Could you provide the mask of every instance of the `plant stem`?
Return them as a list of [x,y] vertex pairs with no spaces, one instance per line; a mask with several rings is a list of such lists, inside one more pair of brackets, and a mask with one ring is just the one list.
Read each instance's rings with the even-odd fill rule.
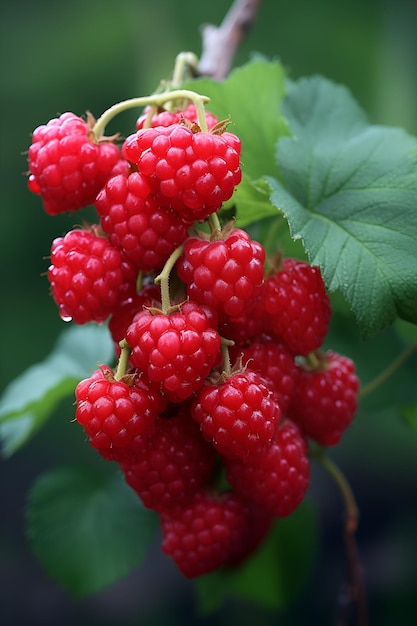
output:
[[170,298],[169,285],[170,274],[176,262],[180,257],[183,251],[183,244],[175,249],[167,260],[160,274],[154,279],[154,283],[160,285],[161,293],[161,299],[162,311],[166,314],[171,306]]
[[[359,512],[353,492],[348,481],[340,469],[325,453],[322,448],[318,451],[311,454],[332,477],[336,483],[341,493],[345,506],[344,538],[345,544],[349,583],[348,590],[347,607],[342,606],[343,612],[354,604],[357,611],[357,626],[368,626],[368,617],[367,604],[362,571],[355,535],[358,526]],[[343,626],[348,623],[345,616],[340,616],[337,626]]]
[[240,43],[250,28],[255,18],[262,0],[235,0],[223,20],[219,27],[209,24],[204,26],[202,30],[202,52],[199,64],[199,74],[212,77],[218,81],[226,77],[231,66],[234,55]]
[[189,90],[179,89],[180,90],[169,91],[153,95],[129,99],[125,100],[114,105],[105,111],[96,122],[93,129],[96,138],[102,137],[106,126],[114,117],[120,113],[135,107],[150,105],[161,106],[168,101],[180,99],[192,101],[196,105],[197,111],[202,108],[204,112],[203,103],[211,101],[208,97]]
[[218,231],[219,233],[221,230],[221,226],[217,213],[213,213],[211,214],[210,214],[207,220],[212,234]]
[[198,122],[198,124],[202,132],[208,132],[207,118],[206,117],[203,101],[199,100],[200,101],[196,100],[194,103],[196,107],[197,116]]
[[277,247],[277,242],[279,238],[278,236],[281,232],[287,225],[287,223],[285,219],[282,215],[278,215],[274,220],[270,227],[266,236],[264,240],[264,247],[269,255],[271,248],[275,254]]
[[229,351],[229,346],[233,345],[234,342],[233,342],[222,337],[221,340],[221,348],[223,360],[223,371],[226,375],[228,378],[231,374],[231,363]]
[[345,518],[346,530],[350,533],[355,533],[357,529],[359,513],[355,498],[351,488],[346,478],[338,466],[323,452],[316,454],[314,456],[322,466],[332,477],[336,483],[341,493],[345,506]]
[[379,386],[385,382],[389,377],[393,375],[396,371],[411,355],[417,348],[417,341],[407,347],[391,364],[371,381],[361,389],[360,394],[360,398],[362,398],[376,390]]
[[136,293],[138,293],[142,290],[143,286],[143,272],[139,270],[136,282]]
[[128,363],[131,352],[131,348],[124,338],[120,343],[121,351],[115,375],[114,376],[115,380],[119,380],[126,374],[128,367]]
[[185,75],[188,73],[196,74],[198,69],[198,57],[194,53],[190,52],[180,52],[176,57],[173,75],[171,82],[171,88],[175,89],[179,88],[182,83],[187,76]]
[[321,365],[321,362],[316,352],[312,352],[307,355],[306,360],[309,366],[312,370],[316,370],[320,369]]

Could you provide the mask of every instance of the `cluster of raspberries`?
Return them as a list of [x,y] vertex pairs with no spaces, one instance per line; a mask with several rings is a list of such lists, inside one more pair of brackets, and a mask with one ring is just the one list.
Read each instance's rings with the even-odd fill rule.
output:
[[[319,268],[297,259],[280,257],[267,267],[264,247],[232,223],[203,234],[194,228],[219,211],[241,180],[239,139],[207,111],[208,132],[200,130],[194,105],[182,111],[145,112],[138,120],[136,131],[118,147],[113,141],[95,138],[91,124],[68,112],[35,130],[29,152],[29,188],[42,197],[45,210],[52,215],[95,204],[99,223],[71,231],[53,241],[48,277],[61,317],[79,324],[107,321],[119,363],[116,370],[105,364],[76,386],[76,419],[84,428],[89,442],[106,460],[115,461],[144,506],[160,513],[163,548],[186,577],[194,578],[223,566],[234,567],[243,562],[264,540],[274,519],[289,516],[303,501],[310,480],[309,440],[325,446],[336,445],[356,413],[358,384],[353,361],[337,353],[321,350],[332,318],[330,303]],[[170,277],[170,307],[163,306],[162,290],[153,282],[175,250],[180,250]],[[122,358],[127,366],[120,371]]]

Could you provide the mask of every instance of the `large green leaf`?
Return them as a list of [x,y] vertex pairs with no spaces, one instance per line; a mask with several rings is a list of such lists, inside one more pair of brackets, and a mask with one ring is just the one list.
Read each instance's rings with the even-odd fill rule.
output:
[[400,413],[403,418],[407,424],[415,430],[417,430],[417,403],[412,404],[408,404],[400,407]]
[[104,326],[89,325],[85,326],[71,326],[63,332],[52,351],[45,360],[30,367],[7,386],[0,402],[0,438],[2,442],[2,453],[6,456],[13,454],[31,438],[48,419],[59,402],[65,397],[74,393],[75,385],[82,379],[90,375],[97,367],[97,363],[106,363],[113,358],[114,350],[108,329]]
[[346,89],[320,77],[301,80],[291,86],[282,108],[293,136],[281,138],[277,146],[277,160],[284,182],[270,176],[271,201],[288,219],[292,236],[302,241],[311,262],[320,266],[329,291],[340,289],[355,314],[365,337],[391,324],[397,317],[417,323],[417,140],[402,130],[368,124],[362,111]]
[[80,597],[99,591],[125,576],[134,568],[141,564],[158,524],[157,516],[143,507],[135,494],[126,484],[120,474],[111,475],[110,478],[83,468],[70,467],[55,470],[39,478],[30,492],[27,508],[27,533],[32,548],[49,576],[71,592],[74,597]]
[[243,178],[232,199],[237,206],[238,225],[242,227],[276,212],[267,195],[253,184],[267,175],[278,176],[275,160],[275,146],[278,138],[288,134],[287,124],[280,111],[285,89],[285,73],[281,63],[274,61],[254,60],[232,71],[224,81],[217,81],[207,78],[197,79],[183,85],[211,98],[207,108],[221,119],[231,118],[228,130],[238,135],[242,143],[241,157]]
[[252,601],[267,608],[281,609],[287,606],[301,590],[311,569],[316,552],[317,534],[315,511],[308,503],[303,503],[290,517],[276,521],[267,539],[250,559],[236,570],[220,570],[196,579],[195,584],[199,607],[202,613],[207,614],[219,607],[228,598],[233,597]]

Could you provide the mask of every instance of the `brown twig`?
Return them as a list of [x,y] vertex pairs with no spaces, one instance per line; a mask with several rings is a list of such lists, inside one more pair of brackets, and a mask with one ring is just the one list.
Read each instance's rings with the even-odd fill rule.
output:
[[248,31],[254,21],[262,0],[235,0],[223,20],[219,27],[209,24],[202,26],[202,52],[198,68],[198,74],[204,76],[209,76],[217,80],[225,78],[229,72],[236,51],[241,41]]

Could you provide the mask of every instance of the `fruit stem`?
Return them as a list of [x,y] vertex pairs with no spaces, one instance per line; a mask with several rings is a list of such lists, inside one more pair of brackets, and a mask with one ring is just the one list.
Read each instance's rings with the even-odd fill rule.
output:
[[342,495],[345,505],[345,530],[351,533],[356,533],[357,528],[359,513],[355,498],[352,490],[346,478],[340,469],[325,453],[324,449],[320,449],[316,452],[313,452],[312,455],[332,477],[336,483]]
[[207,220],[210,228],[211,234],[213,234],[217,232],[221,232],[221,226],[217,213],[212,213],[208,216]]
[[143,272],[139,270],[136,282],[136,293],[138,293],[142,290],[143,286]]
[[208,132],[208,127],[206,115],[204,106],[204,102],[201,100],[195,100],[194,103],[196,107],[197,116],[198,122],[198,124],[202,132]]
[[126,374],[129,364],[129,358],[131,353],[131,349],[129,345],[124,338],[119,344],[121,348],[121,352],[119,358],[116,371],[114,376],[115,380],[119,380]]
[[263,244],[268,256],[270,253],[271,248],[275,251],[277,247],[277,242],[280,238],[279,236],[285,227],[287,227],[287,223],[282,215],[278,215],[274,220],[268,229],[268,232],[265,237]]
[[411,355],[417,348],[417,342],[416,342],[406,347],[403,352],[384,370],[360,390],[360,398],[362,398],[374,391],[390,377],[394,374],[397,370]]
[[162,270],[158,276],[154,279],[154,283],[160,285],[161,293],[161,304],[162,312],[166,314],[171,306],[169,286],[170,275],[173,268],[176,262],[180,257],[182,255],[184,246],[181,244],[172,252],[170,256],[167,260]]
[[176,57],[173,75],[171,83],[171,88],[175,89],[179,88],[182,83],[189,73],[195,74],[198,69],[198,57],[192,52],[180,52]]
[[97,139],[103,136],[106,126],[114,117],[120,113],[135,107],[150,105],[161,106],[169,101],[178,99],[189,100],[195,104],[199,120],[200,128],[200,114],[202,114],[207,128],[204,110],[204,103],[210,101],[209,97],[198,94],[193,91],[182,89],[169,91],[142,97],[133,98],[122,101],[112,106],[103,113],[97,121],[92,129]]
[[335,462],[326,456],[324,448],[319,448],[318,450],[310,452],[310,455],[318,461],[321,465],[335,481],[341,493],[345,506],[345,513],[344,534],[349,580],[349,598],[350,602],[355,603],[357,610],[357,622],[358,626],[368,626],[368,617],[367,604],[362,571],[355,535],[358,526],[359,512],[357,504],[351,487],[345,476]]
[[225,377],[230,377],[232,369],[229,351],[228,347],[234,345],[234,342],[221,337],[221,347],[223,362],[223,373],[227,376]]

